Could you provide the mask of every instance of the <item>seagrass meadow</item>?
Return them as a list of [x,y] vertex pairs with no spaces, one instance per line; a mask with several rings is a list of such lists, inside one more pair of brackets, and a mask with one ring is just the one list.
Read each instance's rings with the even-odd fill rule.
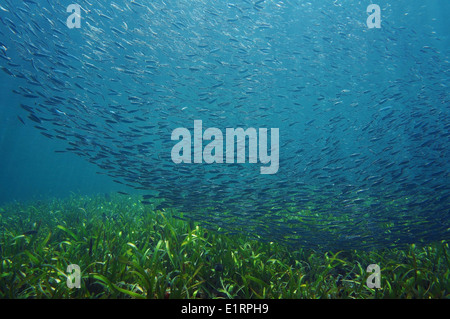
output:
[[[333,250],[292,247],[258,238],[251,239],[243,234],[229,234],[219,227],[215,229],[205,228],[192,221],[181,220],[182,215],[174,211],[153,209],[156,205],[142,205],[138,197],[117,195],[85,196],[74,195],[65,199],[41,200],[3,205],[0,210],[0,298],[108,298],[159,299],[264,298],[268,299],[291,298],[354,298],[358,299],[385,298],[450,298],[450,264],[448,243],[444,241],[422,244],[408,244],[392,247],[358,250]],[[81,273],[80,288],[69,288],[67,267],[72,264],[79,265]],[[371,273],[367,271],[367,265],[376,264],[380,266],[380,288],[369,288],[367,282]]]

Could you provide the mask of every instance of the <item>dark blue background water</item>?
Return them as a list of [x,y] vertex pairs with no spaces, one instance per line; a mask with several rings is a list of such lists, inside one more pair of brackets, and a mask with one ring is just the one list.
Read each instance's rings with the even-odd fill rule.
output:
[[18,107],[21,99],[10,91],[15,87],[6,74],[0,74],[0,159],[0,203],[59,197],[66,197],[72,194],[101,194],[122,189],[116,184],[108,176],[96,174],[101,171],[95,165],[72,153],[65,153],[55,154],[54,150],[66,148],[65,142],[58,140],[52,140],[40,135],[32,125],[24,125],[17,119]]

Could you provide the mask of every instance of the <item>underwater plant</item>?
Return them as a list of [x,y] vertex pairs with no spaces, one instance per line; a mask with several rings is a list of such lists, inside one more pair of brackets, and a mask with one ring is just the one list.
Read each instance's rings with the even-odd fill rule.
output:
[[[28,204],[16,203],[3,206],[0,211],[0,298],[149,298],[153,299],[240,298],[288,299],[293,298],[448,298],[450,270],[448,243],[444,241],[427,244],[412,244],[401,247],[366,250],[329,250],[294,248],[275,242],[267,242],[249,238],[243,234],[230,234],[221,228],[207,229],[194,222],[178,219],[182,215],[172,210],[154,210],[151,205],[142,205],[136,197],[112,195],[107,202],[104,196],[88,197],[74,196],[65,200],[56,199]],[[381,288],[369,288],[366,283],[369,276],[366,266],[375,263],[380,264]],[[80,267],[80,288],[69,288],[68,281],[74,278],[67,268],[74,263]]]

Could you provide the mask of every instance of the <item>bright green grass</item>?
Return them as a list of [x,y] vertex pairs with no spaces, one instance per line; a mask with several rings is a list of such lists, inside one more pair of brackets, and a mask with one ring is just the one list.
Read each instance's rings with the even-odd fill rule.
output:
[[[150,206],[141,205],[138,198],[113,196],[110,202],[103,196],[93,198],[75,197],[62,201],[37,202],[32,205],[13,204],[0,208],[0,298],[448,298],[450,294],[450,266],[448,242],[440,242],[424,246],[409,245],[401,249],[395,248],[367,251],[316,251],[299,247],[295,250],[276,243],[249,240],[243,235],[228,235],[218,231],[207,230],[192,222],[186,222],[173,218],[169,211],[153,211]],[[366,269],[369,264],[378,264],[381,268],[381,289],[369,289],[366,284],[368,276]],[[68,289],[66,268],[70,264],[78,264],[81,269],[81,288]]]

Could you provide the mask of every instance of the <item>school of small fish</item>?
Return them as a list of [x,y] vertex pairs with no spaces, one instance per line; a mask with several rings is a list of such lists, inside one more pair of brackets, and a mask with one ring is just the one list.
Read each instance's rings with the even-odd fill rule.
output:
[[[448,36],[433,31],[433,24],[412,24],[397,2],[383,6],[382,28],[370,30],[366,25],[366,3],[349,1],[207,0],[97,0],[73,0],[81,9],[81,28],[69,28],[66,23],[68,2],[57,0],[1,0],[0,5],[0,68],[15,85],[13,91],[22,101],[17,107],[17,118],[23,125],[33,125],[46,138],[63,140],[67,147],[54,152],[72,152],[95,164],[116,182],[143,194],[142,202],[156,209],[174,209],[180,218],[198,221],[207,227],[219,227],[228,233],[243,232],[261,240],[278,241],[300,247],[372,248],[415,242],[450,239],[449,147],[450,143],[449,90],[450,78]],[[171,132],[178,127],[192,128],[195,120],[203,120],[203,128],[279,128],[279,169],[276,174],[260,175],[260,165],[248,163],[176,164],[171,160]],[[417,10],[426,11],[426,3],[416,3]]]

